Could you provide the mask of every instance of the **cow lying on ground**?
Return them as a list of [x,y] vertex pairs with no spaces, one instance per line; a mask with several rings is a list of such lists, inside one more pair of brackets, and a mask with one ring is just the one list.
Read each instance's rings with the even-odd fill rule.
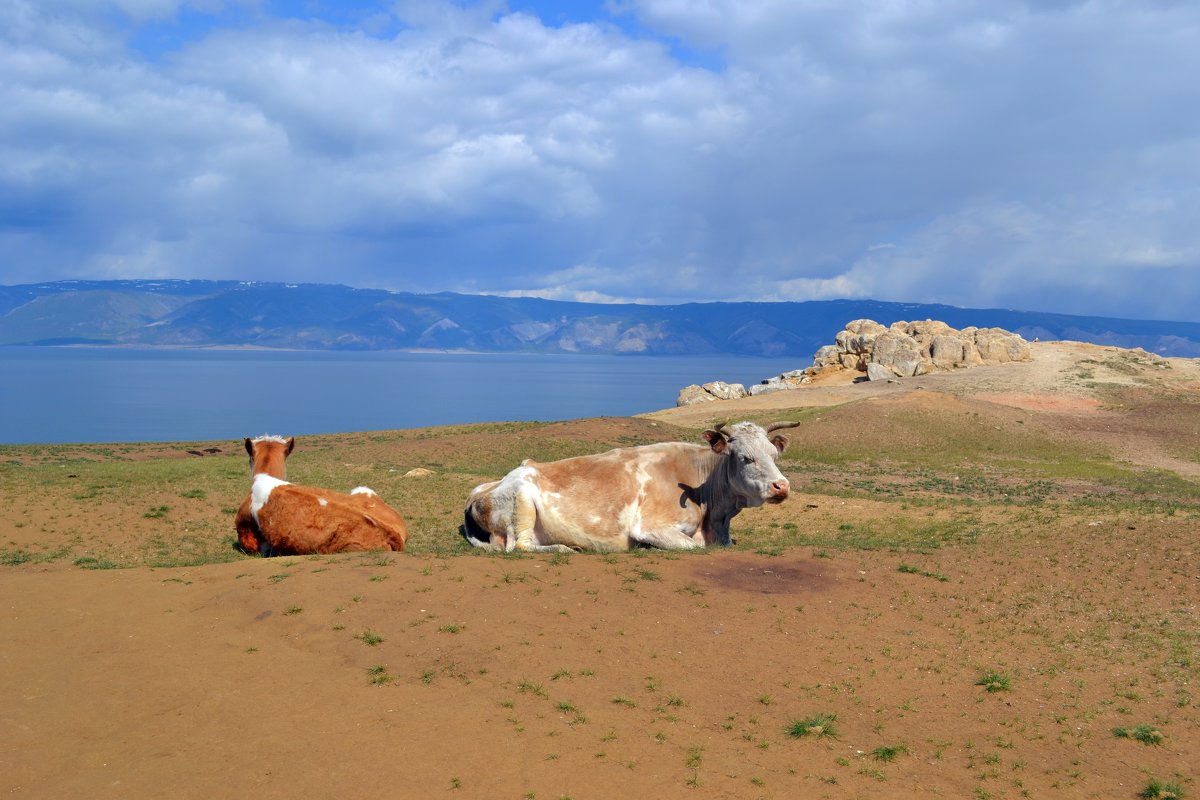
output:
[[791,486],[774,461],[787,446],[789,437],[771,433],[800,423],[777,423],[765,429],[753,423],[743,422],[727,427],[720,425],[703,433],[708,446],[675,442],[616,449],[605,453],[540,464],[527,460],[499,481],[479,485],[471,493],[465,511],[463,535],[472,545],[495,551],[627,550],[636,546],[681,549],[730,544],[729,521],[743,508],[784,501]]
[[407,537],[406,525],[400,515],[367,487],[359,487],[346,494],[286,482],[285,461],[294,448],[295,438],[263,436],[253,439],[245,438],[245,447],[250,457],[252,486],[235,519],[239,546],[246,552],[267,556],[371,550],[403,550]]

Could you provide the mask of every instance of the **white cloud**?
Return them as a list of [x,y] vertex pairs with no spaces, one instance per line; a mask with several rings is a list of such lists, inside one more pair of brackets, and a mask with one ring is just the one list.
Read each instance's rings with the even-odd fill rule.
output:
[[[1069,304],[1076,311],[1196,316],[1200,196],[1200,84],[1200,10],[1189,4],[887,2],[623,0],[612,7],[662,39],[630,36],[608,21],[552,26],[494,3],[407,2],[363,12],[361,30],[341,19],[272,20],[257,2],[186,4],[213,13],[209,27],[188,31],[177,50],[146,59],[134,47],[142,26],[183,25],[182,0],[14,2],[0,13],[0,259],[3,282],[97,275],[322,280],[420,290],[450,289],[647,300],[861,297],[1023,307]],[[718,54],[722,69],[697,68],[679,49]],[[222,25],[223,13],[247,11],[254,24]]]
[[[821,299],[857,296],[883,300],[935,302],[964,306],[997,306],[1122,317],[1194,318],[1188,308],[1200,300],[1200,286],[1186,280],[1200,262],[1200,249],[1194,242],[1174,248],[1162,246],[1165,238],[1157,215],[1138,215],[1128,208],[1076,207],[1033,208],[1012,203],[974,206],[931,221],[900,246],[872,247],[844,273],[828,279],[789,281],[782,287],[789,299]],[[1161,290],[1170,286],[1171,297]]]
[[495,292],[481,292],[485,294],[491,294],[504,297],[529,297],[550,300],[606,304],[623,304],[645,302],[634,298],[617,297],[599,292],[591,291],[577,291],[562,287],[548,287],[537,289],[514,289]]

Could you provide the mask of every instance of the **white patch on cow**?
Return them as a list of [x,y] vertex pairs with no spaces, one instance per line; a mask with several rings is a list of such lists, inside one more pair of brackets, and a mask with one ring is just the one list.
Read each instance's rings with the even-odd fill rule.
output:
[[631,538],[636,540],[640,539],[642,532],[642,517],[639,503],[635,500],[623,508],[618,514],[618,523],[620,530],[624,532]]
[[643,525],[644,521],[642,512],[647,495],[647,487],[651,480],[651,476],[639,459],[634,466],[633,472],[638,485],[637,496],[618,513],[618,522],[621,531],[634,540],[641,540],[643,533]]
[[373,490],[368,487],[364,486],[360,486],[351,490],[350,494],[355,495],[364,494],[372,496],[376,496],[376,494]]
[[318,498],[319,505],[322,507],[328,506],[328,501],[324,498]]
[[638,494],[639,501],[644,501],[647,494],[647,487],[651,480],[651,475],[645,468],[645,464],[639,463],[636,475],[639,487]]
[[493,507],[498,510],[502,508],[511,512],[516,500],[527,487],[532,488],[535,484],[538,473],[535,468],[522,466],[513,470],[495,485],[493,496]]
[[253,479],[251,493],[251,514],[257,524],[259,524],[259,512],[267,502],[273,490],[279,486],[290,485],[288,481],[281,480],[262,472]]

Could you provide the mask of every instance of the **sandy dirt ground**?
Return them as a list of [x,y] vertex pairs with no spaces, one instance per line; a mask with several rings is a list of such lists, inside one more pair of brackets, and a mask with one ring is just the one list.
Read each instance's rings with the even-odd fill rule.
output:
[[[30,798],[627,798],[895,798],[1136,797],[1154,777],[1200,793],[1200,689],[1197,685],[1200,565],[1195,513],[1108,506],[1064,512],[1033,506],[958,509],[916,503],[908,512],[939,524],[969,515],[982,534],[938,549],[787,547],[773,554],[743,551],[516,557],[374,554],[258,559],[170,568],[80,569],[67,559],[0,566],[0,793]],[[826,408],[831,448],[886,427],[889,413],[977,416],[980,426],[1097,443],[1118,462],[1200,479],[1196,461],[1172,446],[1180,436],[1198,432],[1200,416],[1177,403],[1157,410],[1146,361],[1127,373],[1128,351],[1063,343],[1038,343],[1034,361],[882,384],[835,381],[793,392],[563,427],[564,436],[617,438],[644,434],[651,424],[699,425],[711,420]],[[797,491],[783,507],[746,511],[734,524],[887,528],[900,507],[863,496],[808,493],[796,474]],[[32,497],[7,498],[0,540],[24,548],[53,528],[56,512]],[[91,536],[119,540],[144,523],[144,501],[79,520]],[[1174,390],[1200,387],[1196,362],[1173,359],[1165,381]],[[1119,407],[1095,385],[1124,385],[1148,392],[1137,410]],[[1164,734],[1148,745],[1112,733],[1143,723]],[[1011,686],[990,693],[980,679],[1001,672]],[[171,448],[145,447],[142,458],[179,457]],[[411,499],[401,511],[423,513]]]

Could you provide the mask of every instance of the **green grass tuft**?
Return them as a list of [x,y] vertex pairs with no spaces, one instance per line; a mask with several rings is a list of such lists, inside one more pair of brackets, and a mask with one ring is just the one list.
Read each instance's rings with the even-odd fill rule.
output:
[[82,569],[97,570],[118,569],[119,565],[107,559],[103,559],[92,557],[80,557],[75,560],[74,564]]
[[835,724],[838,715],[832,713],[814,715],[804,719],[791,722],[785,729],[786,734],[794,738],[822,738],[827,737],[834,738],[838,736]]
[[892,745],[890,746],[881,746],[872,751],[870,755],[876,760],[887,763],[894,761],[900,755],[907,755],[909,751],[905,745]]
[[370,646],[376,646],[384,641],[384,637],[369,630],[367,630],[353,637]]
[[982,674],[976,681],[975,685],[984,687],[987,692],[993,693],[1011,690],[1011,680],[1009,676],[993,671]]
[[1151,779],[1137,796],[1146,800],[1183,800],[1186,796],[1182,788],[1178,783],[1170,782],[1163,782],[1157,779]]
[[1119,738],[1128,738],[1133,739],[1147,745],[1161,745],[1165,738],[1164,734],[1159,730],[1150,725],[1144,724],[1128,728],[1124,728],[1118,727],[1113,729],[1113,735]]

